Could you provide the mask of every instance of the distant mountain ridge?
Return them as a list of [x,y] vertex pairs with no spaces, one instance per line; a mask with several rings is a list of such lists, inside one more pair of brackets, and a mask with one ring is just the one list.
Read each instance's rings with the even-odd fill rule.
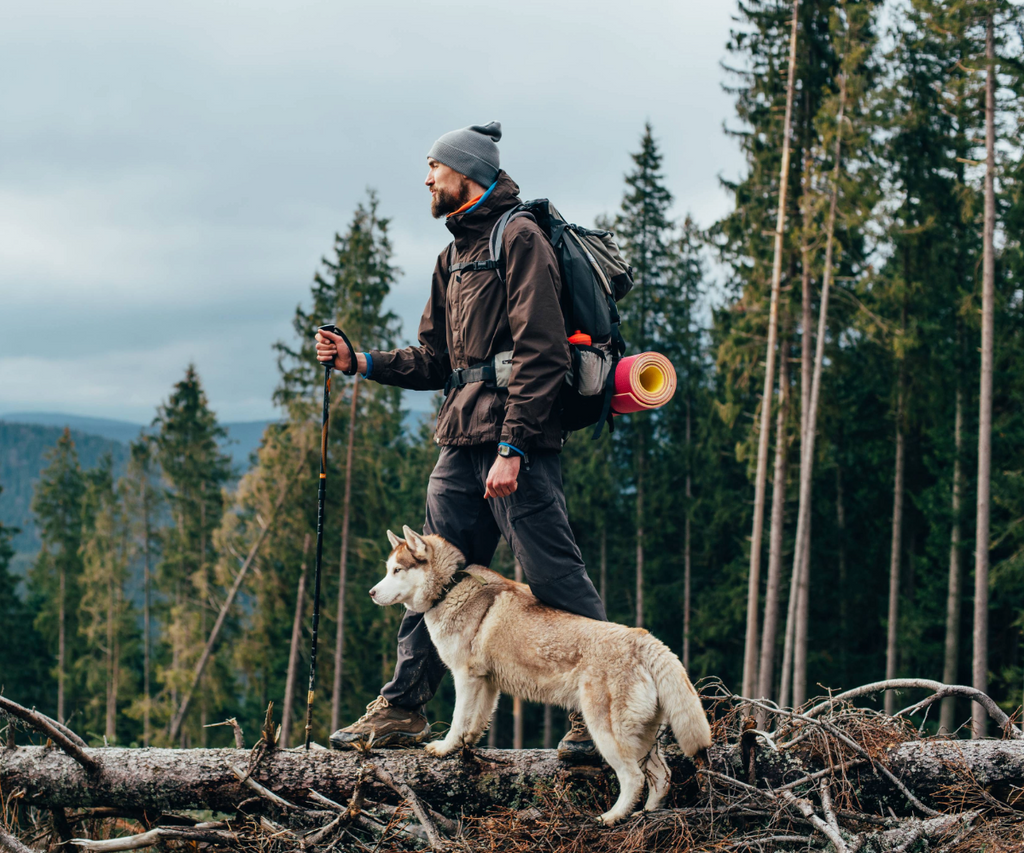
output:
[[[13,412],[0,416],[0,503],[0,523],[21,530],[12,543],[18,555],[15,559],[15,570],[23,570],[29,557],[37,552],[40,544],[31,510],[31,503],[36,483],[46,464],[45,454],[53,448],[65,427],[70,429],[83,470],[95,467],[106,452],[113,458],[115,476],[123,475],[128,459],[130,442],[138,438],[149,427],[127,421],[48,412]],[[250,454],[257,449],[268,421],[224,423],[229,436],[221,448],[230,455],[235,471],[239,476],[249,468]]]
[[[12,543],[16,552],[13,569],[23,574],[39,549],[40,544],[31,510],[31,502],[39,475],[46,465],[45,454],[53,448],[65,427],[69,428],[83,469],[94,468],[105,453],[111,453],[115,476],[123,475],[129,455],[129,443],[148,430],[148,426],[119,420],[49,412],[11,412],[0,416],[0,523],[21,530]],[[221,449],[230,455],[236,475],[240,476],[249,469],[251,454],[257,450],[266,427],[273,421],[249,421],[222,424],[229,434]],[[403,425],[411,435],[434,413],[413,410],[406,412]]]
[[[12,412],[0,415],[1,422],[28,424],[70,429],[127,444],[137,439],[142,432],[149,430],[149,425],[119,420],[49,412]],[[232,422],[220,424],[228,431],[228,441],[222,445],[223,450],[229,454],[239,474],[249,468],[249,456],[258,446],[269,420]]]

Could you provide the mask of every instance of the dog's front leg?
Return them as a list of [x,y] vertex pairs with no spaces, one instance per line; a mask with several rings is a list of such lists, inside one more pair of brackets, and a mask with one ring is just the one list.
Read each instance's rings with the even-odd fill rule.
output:
[[493,704],[494,691],[484,678],[472,676],[465,670],[453,672],[456,691],[456,702],[451,726],[447,735],[443,740],[427,744],[425,749],[427,753],[436,757],[443,757],[465,746],[473,746],[481,735]]

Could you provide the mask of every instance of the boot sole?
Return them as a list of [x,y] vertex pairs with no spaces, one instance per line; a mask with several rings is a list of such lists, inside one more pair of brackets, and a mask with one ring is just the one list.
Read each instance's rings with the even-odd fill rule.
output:
[[[379,737],[375,738],[372,744],[374,748],[393,748],[407,746],[417,746],[430,739],[431,733],[429,724],[419,733],[394,731]],[[336,740],[332,735],[330,742],[331,747],[338,750],[354,749],[367,743],[369,739],[369,734],[362,736],[357,740],[347,741]]]
[[600,763],[602,759],[595,746],[584,750],[559,747],[556,752],[558,760],[566,763],[577,764],[595,764]]

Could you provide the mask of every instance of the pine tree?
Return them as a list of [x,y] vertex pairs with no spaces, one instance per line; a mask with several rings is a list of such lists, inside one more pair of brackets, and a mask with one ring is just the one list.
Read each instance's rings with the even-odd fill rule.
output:
[[118,699],[130,688],[127,660],[134,637],[135,618],[129,606],[125,591],[130,560],[129,529],[120,498],[115,489],[112,471],[112,457],[105,455],[97,468],[87,473],[83,507],[84,524],[82,547],[83,571],[80,583],[82,592],[79,617],[83,651],[77,663],[87,697],[84,730],[98,733],[102,731],[106,742],[117,742]]
[[81,548],[83,525],[82,500],[85,490],[85,482],[69,430],[65,429],[55,448],[45,455],[49,464],[41,473],[32,504],[42,543],[42,547],[30,574],[33,591],[42,601],[34,624],[55,660],[54,676],[58,685],[54,707],[58,722],[66,721],[68,709],[78,700],[74,670],[79,650],[73,641],[78,629],[79,582],[82,572]]
[[[176,710],[181,693],[187,688],[194,665],[206,641],[210,620],[213,579],[211,569],[214,562],[213,535],[220,523],[225,503],[222,489],[230,477],[230,459],[217,445],[226,435],[209,406],[194,366],[189,365],[182,380],[178,382],[154,419],[156,455],[167,485],[166,498],[172,522],[164,531],[161,546],[162,558],[158,569],[161,589],[166,602],[165,630],[171,644],[170,661],[165,661],[159,676],[169,691],[168,715]],[[229,678],[205,678],[201,691],[204,708],[212,708],[225,694]],[[200,742],[206,737],[204,711],[201,706],[199,728],[190,728],[188,733]],[[183,727],[182,738],[189,739]]]
[[[360,596],[353,603],[350,588],[353,577],[359,585],[376,574],[383,529],[422,515],[422,505],[416,506],[415,515],[395,509],[404,503],[402,490],[397,488],[406,449],[401,427],[400,389],[350,379],[334,371],[332,378],[324,542],[322,613],[316,685],[331,685],[332,704],[315,703],[314,731],[332,730],[380,687],[378,670],[371,675],[361,659],[367,646],[379,642],[394,645],[394,635],[380,617],[391,618]],[[377,197],[371,192],[366,203],[358,205],[347,231],[336,235],[332,255],[315,275],[308,305],[297,306],[293,323],[296,343],[276,343],[281,376],[274,400],[287,411],[288,420],[266,435],[258,467],[243,481],[238,500],[245,520],[256,510],[263,512],[288,472],[303,458],[310,483],[315,483],[319,446],[309,440],[311,428],[319,432],[323,368],[316,362],[312,339],[317,327],[330,321],[343,328],[358,348],[394,348],[399,332],[397,317],[382,306],[400,272],[393,264],[388,220],[380,215]],[[285,695],[288,655],[275,665],[281,651],[291,648],[289,625],[294,618],[302,544],[306,533],[315,530],[316,491],[312,487],[284,509],[276,532],[262,556],[275,570],[254,583],[254,608],[249,641],[239,646],[236,656],[237,665],[276,699]],[[324,619],[334,623],[333,655],[326,652]],[[305,718],[295,709],[289,709],[289,720]],[[417,484],[420,504],[427,478]],[[346,643],[346,637],[356,636],[362,641]],[[337,569],[329,555],[338,554]],[[287,610],[288,622],[280,617]]]
[[[632,266],[635,284],[633,292],[621,311],[623,335],[634,353],[647,351],[663,338],[667,292],[671,263],[672,224],[667,215],[672,199],[661,170],[662,156],[654,139],[651,125],[646,123],[641,139],[640,150],[630,156],[635,167],[626,177],[626,189],[619,214],[615,217],[614,229],[624,253]],[[651,414],[633,418],[622,434],[629,443],[635,492],[634,516],[635,520],[635,626],[644,626],[645,503],[645,479],[652,436]]]
[[132,562],[137,568],[141,562],[142,579],[142,692],[130,711],[136,718],[141,717],[143,725],[142,739],[144,746],[149,746],[152,735],[151,717],[152,713],[153,635],[153,572],[158,554],[158,528],[163,504],[155,456],[155,448],[151,438],[143,437],[131,444],[131,454],[126,475],[119,484],[129,528]]
[[39,705],[49,708],[52,686],[48,670],[49,664],[34,624],[37,609],[25,600],[19,589],[22,581],[10,571],[10,562],[15,552],[10,541],[20,532],[0,522],[0,636],[4,637],[3,669],[0,673],[0,691],[26,706]]

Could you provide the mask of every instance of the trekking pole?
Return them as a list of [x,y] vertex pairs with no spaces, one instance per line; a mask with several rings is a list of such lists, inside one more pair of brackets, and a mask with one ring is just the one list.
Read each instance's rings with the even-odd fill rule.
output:
[[[331,373],[334,360],[332,356],[331,362],[320,362],[325,367],[324,380],[321,445],[318,495],[314,592],[312,627],[311,654],[305,728],[305,750],[309,750],[311,734],[315,683],[320,601],[324,511],[325,507],[327,443],[330,413],[329,408]],[[320,327],[320,330],[340,335],[348,347],[352,362],[352,374],[356,373],[355,354],[351,344],[343,332],[331,323]]]

